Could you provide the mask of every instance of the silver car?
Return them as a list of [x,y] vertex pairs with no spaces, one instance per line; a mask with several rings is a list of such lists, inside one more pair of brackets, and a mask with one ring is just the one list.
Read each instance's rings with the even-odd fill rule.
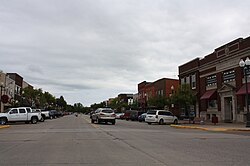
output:
[[114,126],[116,122],[116,116],[114,112],[111,108],[99,108],[92,114],[91,119],[91,123],[100,123],[104,122],[106,123],[111,122]]
[[161,125],[162,124],[169,123],[167,124],[175,123],[173,124],[178,124],[178,118],[172,114],[172,112],[164,110],[150,110],[149,112],[148,110],[145,120],[145,122],[149,123],[147,124],[157,123]]

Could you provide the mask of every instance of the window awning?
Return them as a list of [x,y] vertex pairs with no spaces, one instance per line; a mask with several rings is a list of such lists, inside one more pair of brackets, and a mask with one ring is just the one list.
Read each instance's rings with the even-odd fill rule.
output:
[[214,93],[215,95],[216,90],[211,90],[207,91],[202,95],[200,99],[202,100],[211,98],[213,95]]
[[[245,95],[246,93],[246,84],[243,84],[241,88],[236,92],[236,95]],[[250,83],[248,83],[248,94],[250,94]]]

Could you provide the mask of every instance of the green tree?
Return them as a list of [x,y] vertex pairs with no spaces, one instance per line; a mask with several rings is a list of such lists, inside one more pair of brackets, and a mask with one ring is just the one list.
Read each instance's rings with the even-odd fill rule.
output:
[[106,107],[106,103],[104,102],[100,102],[102,103],[95,103],[91,105],[91,109],[94,110],[98,109],[96,108],[101,108]]
[[139,109],[139,105],[138,101],[134,101],[132,105],[131,104],[131,109],[134,110],[138,110]]
[[177,104],[179,107],[180,108],[184,110],[186,114],[190,115],[190,109],[187,108],[190,107],[190,106],[195,104],[196,100],[196,96],[193,94],[189,84],[184,84],[180,86],[179,87],[176,93],[172,94],[171,99],[171,103]]
[[45,97],[46,102],[45,100],[45,104],[44,108],[49,109],[55,109],[56,100],[54,96],[48,92],[44,92],[43,97],[44,99]]
[[120,101],[118,97],[114,99],[113,98],[112,102],[107,106],[117,111],[118,112],[122,111],[123,109],[127,109],[127,110],[131,108],[132,109],[131,105],[128,105],[128,103],[123,101]]
[[22,90],[21,102],[20,100],[19,102],[21,107],[22,106],[26,106],[35,107],[39,108],[41,106],[41,102],[40,100],[43,95],[42,89],[35,89],[28,87],[27,87]]
[[67,102],[65,101],[63,96],[59,96],[61,97],[56,99],[56,104],[60,111],[61,110],[66,110]]
[[169,98],[164,96],[157,96],[149,98],[148,102],[147,103],[147,104],[149,108],[153,108],[164,109],[165,106],[169,105],[170,101],[169,103]]

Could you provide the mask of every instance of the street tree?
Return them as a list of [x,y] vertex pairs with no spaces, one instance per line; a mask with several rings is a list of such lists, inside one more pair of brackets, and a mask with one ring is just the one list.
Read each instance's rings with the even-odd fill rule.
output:
[[161,95],[149,98],[149,100],[147,102],[147,106],[150,108],[164,109],[165,106],[169,105],[170,101],[169,103],[169,98],[164,96],[159,96]]
[[56,98],[56,103],[57,107],[61,110],[66,110],[67,102],[65,101],[63,96],[60,96],[60,98]]
[[172,103],[178,105],[178,107],[185,111],[183,113],[187,114],[189,117],[190,113],[190,107],[191,105],[195,105],[196,100],[196,96],[193,93],[191,89],[189,84],[182,84],[175,93],[172,94],[170,98],[171,102]]

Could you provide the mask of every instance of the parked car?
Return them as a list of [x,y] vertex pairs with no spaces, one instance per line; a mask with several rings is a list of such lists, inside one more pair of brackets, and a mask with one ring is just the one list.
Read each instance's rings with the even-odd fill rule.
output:
[[115,113],[116,117],[116,119],[121,119],[121,117],[125,114],[123,113]]
[[42,122],[46,121],[45,120],[45,114],[41,112],[41,109],[32,109],[32,112],[36,112],[41,115],[38,116],[40,117],[39,121]]
[[149,112],[148,110],[145,120],[145,122],[149,123],[147,124],[157,123],[161,125],[166,123],[171,124],[171,123],[178,124],[178,119],[174,114],[173,116],[172,112],[164,110],[151,110]]
[[129,119],[133,121],[137,121],[139,116],[145,112],[134,110],[132,110],[130,114],[130,118]]
[[116,122],[115,116],[116,118],[114,111],[110,108],[99,108],[92,114],[91,119],[91,123],[95,123],[93,122],[99,123],[104,122],[106,123],[111,122],[114,126]]
[[41,114],[40,114],[37,112],[32,112],[32,109],[29,107],[19,107],[17,108],[10,108],[6,110],[2,113],[0,113],[0,124],[4,125],[5,124],[9,122],[23,122],[27,123],[32,122],[30,123],[35,124],[37,123],[40,118],[41,120]]
[[48,110],[41,110],[42,114],[46,115],[45,116],[45,119],[52,119],[51,114],[50,116],[50,111]]
[[50,110],[49,113],[51,119],[55,119],[59,117],[58,112],[55,110]]
[[122,118],[128,120],[130,119],[131,110],[127,110],[124,114]]
[[140,122],[144,122],[146,117],[147,113],[145,113],[141,114],[138,118],[139,123]]

